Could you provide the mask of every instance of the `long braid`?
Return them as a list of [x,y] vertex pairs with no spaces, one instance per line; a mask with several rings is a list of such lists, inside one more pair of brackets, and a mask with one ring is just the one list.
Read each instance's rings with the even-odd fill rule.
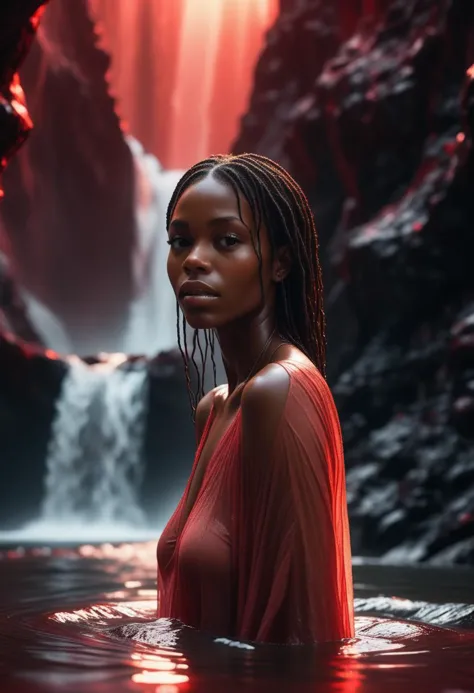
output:
[[[235,155],[217,155],[200,162],[189,169],[180,180],[169,203],[166,222],[169,227],[176,205],[184,191],[199,180],[210,174],[230,186],[236,196],[241,217],[240,194],[246,199],[253,215],[256,229],[256,237],[252,239],[259,264],[259,273],[263,299],[262,257],[260,247],[260,236],[262,225],[266,227],[273,252],[285,245],[291,254],[292,264],[288,276],[277,285],[276,317],[279,334],[304,352],[324,376],[326,369],[326,323],[323,305],[323,287],[318,238],[312,212],[306,197],[301,188],[285,169],[267,157],[255,154]],[[206,347],[203,355],[201,346],[198,341],[201,356],[206,362],[209,346],[215,383],[216,369],[214,356],[215,334],[205,335]],[[203,395],[204,375],[198,374],[198,393],[190,393],[190,401],[196,406],[198,398]],[[184,359],[187,385],[191,388],[189,372],[189,356],[186,349],[179,348]]]
[[[195,412],[195,408],[194,396],[191,384],[191,380],[189,368],[189,360],[187,355],[187,351],[183,347],[183,341],[181,336],[179,303],[176,301],[177,316],[177,320],[176,324],[177,328],[177,336],[178,346],[184,363],[185,375],[188,393],[190,404],[194,418]],[[186,337],[184,328],[184,342]]]
[[214,332],[209,330],[210,354],[213,371],[214,386],[218,385],[217,384],[217,369],[215,359],[215,337]]

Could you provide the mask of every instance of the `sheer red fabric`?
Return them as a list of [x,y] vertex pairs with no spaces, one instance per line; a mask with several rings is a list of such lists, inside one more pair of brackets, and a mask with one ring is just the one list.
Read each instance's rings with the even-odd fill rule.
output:
[[209,631],[216,635],[251,641],[296,644],[338,640],[354,636],[351,557],[346,498],[343,451],[338,417],[331,393],[324,379],[314,367],[288,360],[278,362],[289,374],[290,383],[286,404],[268,456],[261,464],[245,464],[242,454],[242,430],[240,410],[215,449],[207,467],[194,505],[186,520],[184,514],[186,498],[213,419],[213,411],[209,416],[196,455],[190,478],[181,500],[158,541],[158,616],[175,618],[190,626]]

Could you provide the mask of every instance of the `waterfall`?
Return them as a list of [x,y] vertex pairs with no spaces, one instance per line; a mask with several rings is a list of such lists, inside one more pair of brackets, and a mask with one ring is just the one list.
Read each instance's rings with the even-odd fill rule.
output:
[[143,477],[142,449],[147,403],[148,379],[145,367],[132,371],[116,367],[126,359],[121,355],[107,355],[107,361],[92,365],[88,365],[76,357],[69,357],[70,369],[64,380],[58,401],[47,452],[45,490],[41,522],[65,522],[69,524],[97,523],[141,526],[145,525],[145,516],[139,506],[139,490]]

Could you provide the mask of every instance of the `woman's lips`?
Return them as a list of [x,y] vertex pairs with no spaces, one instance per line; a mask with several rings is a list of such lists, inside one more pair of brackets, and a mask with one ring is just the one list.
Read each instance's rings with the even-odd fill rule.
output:
[[212,302],[217,300],[219,297],[215,295],[205,294],[187,294],[183,295],[181,299],[181,303],[186,307],[205,307],[209,306]]
[[210,303],[218,298],[218,292],[209,284],[200,280],[190,280],[188,279],[182,283],[179,292],[179,298],[183,306],[190,307],[207,307]]

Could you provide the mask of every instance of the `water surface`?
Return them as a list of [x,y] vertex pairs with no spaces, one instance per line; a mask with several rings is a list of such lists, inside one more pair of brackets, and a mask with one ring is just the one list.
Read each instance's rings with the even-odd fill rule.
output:
[[1,693],[27,693],[64,691],[82,693],[119,693],[123,691],[170,693],[256,691],[262,693],[331,691],[343,693],[376,692],[460,693],[474,690],[474,572],[468,569],[410,568],[355,564],[357,638],[351,641],[314,647],[284,647],[232,642],[166,620],[156,621],[155,560],[156,541],[150,542],[47,548],[0,548],[0,671]]

